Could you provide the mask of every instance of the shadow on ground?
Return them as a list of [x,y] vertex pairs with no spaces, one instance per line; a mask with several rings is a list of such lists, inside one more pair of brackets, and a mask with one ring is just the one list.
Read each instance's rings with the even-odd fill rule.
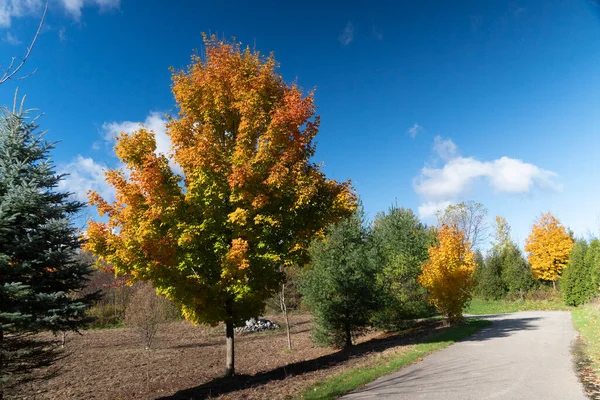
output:
[[[380,337],[359,344],[350,349],[341,350],[331,354],[313,359],[294,363],[268,371],[263,372],[253,375],[240,375],[230,378],[219,378],[192,388],[181,390],[171,396],[162,397],[161,399],[205,399],[252,387],[260,386],[272,381],[284,380],[289,376],[295,376],[330,368],[340,364],[352,358],[359,357],[366,354],[382,352],[389,348],[407,344],[414,344],[428,342],[436,342],[439,335],[427,336],[433,332],[441,332],[441,320],[430,320],[421,323],[415,327],[400,333],[385,334]],[[493,321],[493,324],[469,337],[464,341],[484,341],[494,338],[509,336],[513,332],[535,328],[535,321],[539,318],[516,318],[505,320],[495,320],[494,316],[484,316]],[[445,368],[461,367],[449,365]],[[406,379],[410,380],[411,376],[407,375]]]

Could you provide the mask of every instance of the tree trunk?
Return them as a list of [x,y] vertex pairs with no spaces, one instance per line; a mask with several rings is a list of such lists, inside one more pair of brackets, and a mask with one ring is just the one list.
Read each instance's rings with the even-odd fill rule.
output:
[[346,340],[345,347],[351,347],[352,345],[352,340],[350,327],[348,324],[345,328]]
[[284,316],[285,319],[287,336],[288,348],[290,351],[292,348],[291,337],[289,321],[287,310],[287,306],[285,300],[285,283],[283,283],[280,295],[280,307]]
[[235,358],[234,349],[234,326],[232,321],[226,321],[226,345],[227,351],[226,364],[226,368],[225,377],[232,377],[235,373],[235,369],[234,362]]
[[554,279],[552,282],[553,286],[553,290],[556,290],[556,282]]

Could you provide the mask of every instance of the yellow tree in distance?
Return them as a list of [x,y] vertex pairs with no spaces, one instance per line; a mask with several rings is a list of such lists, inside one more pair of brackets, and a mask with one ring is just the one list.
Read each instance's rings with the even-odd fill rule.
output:
[[419,277],[419,283],[427,289],[430,301],[441,314],[445,316],[451,325],[462,320],[462,311],[471,297],[474,284],[473,277],[476,267],[474,256],[470,243],[464,240],[464,233],[455,226],[442,224],[437,230],[437,243],[428,249],[429,259],[422,267],[422,273]]
[[556,287],[556,282],[562,274],[563,269],[567,267],[569,255],[574,243],[564,226],[560,224],[559,220],[550,213],[546,213],[539,217],[532,227],[532,230],[526,241],[525,251],[529,253],[528,260],[532,269],[532,273],[535,278],[548,281],[552,281],[555,289]]
[[205,57],[194,56],[188,71],[174,72],[172,89],[179,109],[179,117],[168,120],[167,131],[172,143],[173,159],[183,170],[183,178],[173,172],[166,157],[155,153],[156,141],[154,133],[143,128],[132,134],[122,133],[117,139],[116,154],[131,173],[110,169],[106,174],[106,181],[116,189],[116,201],[110,203],[92,191],[90,201],[108,221],[89,221],[87,248],[115,268],[116,273],[128,276],[132,280],[151,281],[157,292],[181,305],[183,314],[190,322],[214,325],[225,322],[227,343],[226,376],[234,375],[234,327],[264,312],[265,300],[273,296],[280,286],[282,278],[281,266],[304,263],[308,244],[329,224],[351,214],[356,207],[357,200],[349,182],[338,182],[326,178],[318,165],[311,161],[315,151],[314,139],[320,127],[311,92],[306,95],[295,85],[286,84],[277,72],[277,64],[272,55],[265,58],[255,51],[241,48],[239,44],[220,41],[213,37],[205,37]]

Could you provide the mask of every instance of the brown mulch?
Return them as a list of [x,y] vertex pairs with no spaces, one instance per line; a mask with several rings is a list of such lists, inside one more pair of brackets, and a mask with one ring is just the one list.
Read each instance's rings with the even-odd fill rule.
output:
[[[151,350],[145,350],[135,330],[124,328],[105,330],[91,330],[68,336],[65,351],[67,355],[50,368],[37,372],[36,379],[6,393],[7,398],[28,399],[134,399],[174,398],[200,399],[220,397],[230,399],[278,399],[294,397],[316,381],[351,367],[370,363],[375,358],[393,352],[404,351],[413,340],[440,326],[438,322],[429,322],[400,335],[372,331],[359,338],[357,345],[348,350],[315,347],[310,339],[311,321],[307,315],[291,315],[293,351],[288,350],[285,329],[264,333],[242,334],[236,335],[236,377],[230,379],[220,378],[224,372],[225,354],[224,329],[193,326],[185,322],[176,322],[163,326],[156,337]],[[281,325],[279,317],[269,317]]]

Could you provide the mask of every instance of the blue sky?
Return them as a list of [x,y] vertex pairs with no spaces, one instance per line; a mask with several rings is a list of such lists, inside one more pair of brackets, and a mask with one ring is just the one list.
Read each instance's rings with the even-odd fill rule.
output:
[[[72,173],[63,186],[83,197],[89,187],[109,193],[102,181],[102,169],[118,164],[112,153],[111,135],[120,130],[132,130],[142,122],[158,131],[160,148],[168,149],[161,116],[174,110],[168,67],[185,68],[194,49],[201,48],[201,32],[212,32],[254,46],[263,53],[274,52],[286,81],[296,80],[305,89],[316,87],[316,101],[322,121],[316,160],[324,162],[326,174],[337,179],[351,178],[370,218],[393,203],[413,209],[428,223],[435,223],[434,211],[448,203],[471,199],[485,203],[492,216],[505,216],[521,246],[536,216],[549,210],[580,236],[600,231],[600,160],[600,6],[591,0],[521,1],[495,1],[343,2],[306,1],[302,2],[221,2],[102,0],[50,0],[48,16],[41,36],[24,71],[38,70],[26,80],[0,85],[0,103],[11,103],[15,87],[28,96],[27,105],[45,112],[41,122],[51,140],[62,140],[53,155],[60,170]],[[22,54],[38,23],[44,3],[40,0],[0,0],[0,60],[5,66],[11,56]]]

